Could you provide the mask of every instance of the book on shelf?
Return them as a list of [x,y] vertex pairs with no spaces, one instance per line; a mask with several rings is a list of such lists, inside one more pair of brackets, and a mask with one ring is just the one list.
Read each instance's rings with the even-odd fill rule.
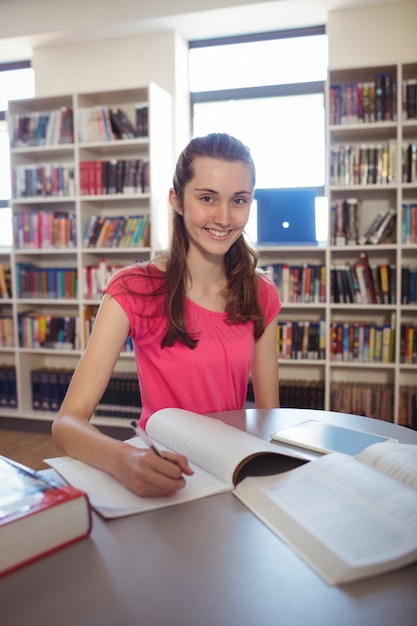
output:
[[0,298],[6,299],[10,299],[12,297],[11,282],[11,267],[9,263],[0,263]]
[[388,243],[395,241],[396,227],[396,210],[392,208],[385,212],[379,212],[364,233],[359,237],[358,242],[360,245],[371,243],[371,244]]
[[87,494],[69,485],[63,485],[4,456],[0,456],[0,574],[3,575],[84,538],[90,534],[92,522],[91,513]]
[[133,139],[137,137],[137,132],[134,126],[127,115],[122,109],[118,108],[110,108],[109,111],[110,120],[112,131],[116,139]]
[[417,325],[410,322],[402,322],[400,330],[400,362],[406,364],[417,364]]
[[407,79],[403,80],[403,95],[402,104],[403,108],[402,112],[403,116],[403,120],[413,120],[417,119],[417,78],[412,79]]
[[64,369],[48,367],[40,367],[33,369],[30,373],[32,398],[32,408],[36,411],[46,411],[57,412],[63,400],[65,395],[73,374],[73,369]]
[[138,137],[147,137],[149,133],[148,120],[149,114],[148,107],[148,103],[137,103],[135,106],[136,131]]
[[402,150],[402,183],[417,183],[417,143],[404,143]]
[[401,303],[407,305],[417,305],[417,267],[414,268],[404,265],[401,268]]
[[401,213],[401,242],[406,245],[413,244],[417,244],[417,202],[403,203]]
[[0,347],[5,348],[14,348],[14,322],[12,314],[0,314]]
[[16,373],[15,367],[11,365],[0,365],[0,408],[17,408],[17,396]]
[[[409,520],[417,516],[417,473],[416,469],[417,446],[390,442],[375,444],[356,457],[333,452],[320,457],[299,448],[266,442],[213,418],[178,409],[163,409],[152,415],[147,424],[147,432],[158,444],[188,457],[196,473],[187,479],[186,488],[167,498],[139,498],[123,487],[113,477],[74,459],[64,457],[46,460],[71,484],[82,483],[94,507],[104,515],[114,517],[142,512],[222,492],[231,492],[256,516],[289,545],[330,584],[334,585],[375,575],[405,566],[417,560],[417,546],[415,528]],[[136,437],[126,443],[142,448],[144,444]]]

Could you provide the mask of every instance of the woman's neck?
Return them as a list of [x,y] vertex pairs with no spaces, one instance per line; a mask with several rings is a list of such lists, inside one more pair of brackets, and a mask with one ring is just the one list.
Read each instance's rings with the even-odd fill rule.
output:
[[227,279],[225,273],[223,257],[217,257],[210,259],[199,257],[197,260],[192,254],[188,261],[188,268],[190,276],[189,284],[187,287],[187,297],[191,300],[207,309],[215,311],[224,312],[227,301],[226,293],[227,287]]

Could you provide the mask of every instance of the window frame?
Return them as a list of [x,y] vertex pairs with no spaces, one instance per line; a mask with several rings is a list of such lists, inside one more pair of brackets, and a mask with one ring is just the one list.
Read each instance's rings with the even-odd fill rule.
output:
[[[254,99],[270,97],[306,95],[318,93],[325,94],[325,80],[317,81],[239,88],[223,90],[214,90],[194,92],[190,91],[191,131],[193,123],[194,104],[205,102],[225,101],[232,99]],[[242,35],[189,41],[189,49],[225,45],[229,45],[277,39],[299,38],[310,36],[326,35],[325,25],[311,27]]]

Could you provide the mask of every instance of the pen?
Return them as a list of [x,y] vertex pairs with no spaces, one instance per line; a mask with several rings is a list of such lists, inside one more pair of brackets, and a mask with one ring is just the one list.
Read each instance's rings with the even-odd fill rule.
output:
[[141,428],[135,420],[131,421],[131,425],[135,432],[146,444],[152,451],[160,457],[166,460],[170,460],[165,458],[155,445],[152,440],[143,428]]

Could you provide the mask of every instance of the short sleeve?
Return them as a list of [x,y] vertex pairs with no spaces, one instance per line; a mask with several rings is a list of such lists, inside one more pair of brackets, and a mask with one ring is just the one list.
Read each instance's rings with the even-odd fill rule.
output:
[[264,314],[265,321],[265,325],[267,325],[274,319],[281,309],[282,304],[280,298],[277,288],[271,279],[267,276],[263,274],[258,274],[259,286],[259,301]]

